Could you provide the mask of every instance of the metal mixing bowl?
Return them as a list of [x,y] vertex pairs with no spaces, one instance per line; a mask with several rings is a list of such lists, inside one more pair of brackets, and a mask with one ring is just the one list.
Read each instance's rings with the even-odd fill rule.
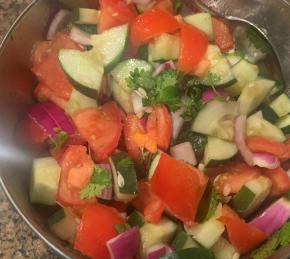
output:
[[[11,28],[0,47],[0,135],[0,182],[7,196],[17,211],[31,228],[60,256],[64,258],[83,258],[80,254],[58,239],[46,229],[46,217],[29,202],[28,192],[30,177],[31,162],[34,156],[15,142],[15,129],[19,120],[23,117],[25,109],[33,102],[32,92],[36,84],[36,79],[30,71],[30,54],[33,44],[37,41],[44,39],[48,23],[54,13],[63,6],[70,8],[77,6],[85,7],[97,2],[94,0],[64,0],[60,1],[54,0],[39,0],[32,3],[22,14]],[[273,258],[290,258],[290,246],[278,252]]]

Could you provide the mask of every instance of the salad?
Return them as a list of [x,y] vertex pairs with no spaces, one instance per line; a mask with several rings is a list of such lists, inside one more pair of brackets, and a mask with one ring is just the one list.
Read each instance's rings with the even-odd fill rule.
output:
[[58,11],[50,24],[46,40],[35,44],[31,53],[32,70],[38,81],[34,94],[37,102],[29,107],[19,127],[21,140],[36,156],[32,164],[30,199],[33,204],[47,205],[53,212],[48,219],[48,228],[59,238],[70,243],[74,248],[89,258],[104,259],[156,258],[205,259],[231,259],[246,256],[255,259],[267,258],[277,250],[290,244],[290,204],[288,196],[290,188],[289,171],[290,145],[290,101],[267,61],[270,47],[253,29],[239,27],[233,28],[220,19],[198,10],[182,6],[182,2],[167,0],[142,1],[102,0],[93,8],[78,7],[72,11],[64,9]]

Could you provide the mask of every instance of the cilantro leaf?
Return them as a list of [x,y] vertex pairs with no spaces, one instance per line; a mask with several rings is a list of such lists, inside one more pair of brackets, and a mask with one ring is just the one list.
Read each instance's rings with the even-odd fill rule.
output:
[[131,89],[137,90],[140,88],[144,89],[145,90],[149,90],[153,89],[155,85],[155,81],[153,77],[152,78],[152,74],[150,71],[146,71],[143,69],[135,69],[134,71],[130,73],[130,75],[127,79],[127,81],[128,87],[133,88]]
[[172,3],[173,3],[173,7],[174,13],[178,13],[182,7],[183,3],[182,0],[173,0]]
[[277,249],[285,247],[289,245],[290,243],[290,222],[287,222],[281,229],[277,231],[261,246],[257,249],[255,250],[251,253],[251,257],[254,259],[264,259],[270,257]]
[[66,141],[68,138],[68,134],[66,132],[59,129],[57,129],[55,130],[56,134],[54,141],[51,143],[52,147],[53,150],[57,150],[62,147],[62,146]]
[[80,198],[83,199],[87,199],[95,197],[101,195],[104,189],[112,186],[112,182],[110,173],[106,170],[98,166],[95,166],[94,169],[93,173],[91,177],[90,182],[87,186],[82,189],[80,193]]
[[120,234],[127,231],[129,228],[130,230],[130,226],[127,224],[115,224],[114,227],[116,231]]
[[261,36],[260,35],[255,29],[251,28],[249,28],[246,32],[246,36],[249,40],[255,47],[257,49],[264,53],[267,53],[271,52],[271,48],[267,41]]

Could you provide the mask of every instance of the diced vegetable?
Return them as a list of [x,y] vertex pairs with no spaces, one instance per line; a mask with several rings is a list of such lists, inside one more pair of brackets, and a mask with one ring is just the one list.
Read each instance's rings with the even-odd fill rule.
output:
[[289,191],[290,187],[290,179],[286,171],[285,171],[281,168],[278,168],[274,169],[269,169],[264,171],[263,173],[272,181],[271,196],[277,196],[285,194]]
[[145,223],[145,221],[143,215],[137,211],[133,211],[128,218],[128,224],[132,227],[138,226],[140,229]]
[[234,143],[217,138],[213,137],[208,137],[208,141],[205,148],[204,155],[204,162],[205,166],[211,166],[217,163],[231,159],[236,155],[238,151],[237,147]]
[[139,229],[138,227],[134,227],[109,240],[106,244],[110,254],[111,258],[112,259],[129,258],[133,258],[138,253],[140,245],[140,234]]
[[167,245],[163,244],[159,244],[151,247],[146,251],[146,258],[149,259],[158,259],[162,256],[164,256],[169,253],[174,252],[172,251],[174,250]]
[[266,105],[262,108],[262,110],[263,118],[267,120],[268,121],[273,124],[277,122],[279,120],[279,116],[273,111],[273,109]]
[[155,70],[152,75],[153,77],[157,77],[159,75],[163,72],[167,70],[174,69],[176,69],[174,62],[171,60],[166,62],[165,62],[157,66]]
[[109,160],[112,168],[114,179],[114,188],[115,194],[117,199],[125,201],[132,200],[135,196],[137,192],[137,180],[136,173],[133,160],[125,153],[120,152],[111,156]]
[[159,153],[157,153],[152,161],[150,166],[148,175],[148,179],[151,179],[153,176],[158,165],[159,161],[161,157],[161,154]]
[[204,247],[209,248],[211,248],[217,241],[221,236],[225,230],[225,228],[224,224],[217,219],[218,215],[218,212],[217,215],[215,215],[208,220],[202,223],[198,224],[195,225],[189,228],[186,228],[186,232],[195,240]]
[[58,58],[62,68],[72,82],[76,88],[84,94],[90,97],[94,97],[96,98],[101,88],[102,78],[104,71],[100,57],[92,52],[83,52],[75,50],[63,49],[59,51]]
[[248,84],[243,88],[240,96],[239,97],[238,102],[240,105],[240,113],[243,114],[248,114],[252,112],[263,102],[270,92],[275,84],[275,81],[264,79],[258,79]]
[[222,88],[220,89],[215,90],[215,91],[211,89],[208,89],[204,91],[203,90],[202,97],[203,102],[207,103],[208,102],[217,97],[222,97],[227,98],[229,96],[227,92],[223,89]]
[[83,8],[76,8],[78,9],[74,9],[74,23],[79,24],[92,24],[97,25],[99,20],[100,13],[101,12],[95,9]]
[[66,208],[62,208],[59,210],[50,217],[49,216],[48,223],[49,229],[57,236],[61,239],[65,241],[67,241],[73,244],[77,230],[80,221],[71,210],[72,209]]
[[275,202],[269,207],[261,214],[257,217],[252,220],[249,224],[259,229],[265,233],[269,235],[273,234],[276,230],[280,229],[288,220],[290,217],[290,203],[288,199],[286,198],[280,198],[279,200]]
[[32,171],[30,187],[30,201],[33,203],[38,203],[48,205],[56,205],[56,196],[58,188],[58,184],[60,176],[61,169],[57,162],[54,158],[50,157],[45,157],[47,158],[42,158],[34,159],[32,167]]
[[256,136],[263,137],[267,139],[279,142],[283,142],[286,139],[283,133],[279,128],[260,117],[260,115],[256,113],[256,114],[251,115],[247,120],[247,136]]
[[290,113],[290,101],[289,97],[285,94],[281,94],[281,95],[277,97],[274,101],[271,102],[270,107],[280,118]]
[[212,250],[214,254],[216,259],[239,259],[240,255],[239,254],[236,250],[225,238],[221,237],[214,245],[212,248]]
[[[192,224],[194,221],[198,206],[205,189],[207,181],[207,177],[197,169],[181,161],[175,160],[166,154],[162,152],[158,165],[152,178],[151,179],[152,190],[164,203],[169,212],[188,225]],[[171,193],[167,191],[171,189]],[[176,193],[173,197],[172,193]]]
[[190,164],[194,166],[197,164],[197,160],[191,144],[190,142],[185,142],[171,147],[170,149],[170,153],[174,159],[181,160]]
[[241,92],[244,87],[249,83],[253,81],[258,77],[259,69],[256,65],[250,63],[242,59],[242,60],[237,63],[237,64],[233,66],[232,71],[234,75],[238,82],[228,88],[227,89],[232,96],[236,96],[240,95]]
[[212,100],[206,104],[198,114],[195,119],[192,125],[192,131],[196,132],[230,141],[233,140],[234,134],[234,118],[238,115],[239,111],[239,106],[237,102],[230,101],[226,102],[218,100]]
[[237,212],[243,216],[246,216],[250,214],[261,205],[262,202],[266,199],[269,194],[271,189],[272,183],[267,177],[261,176],[259,177],[248,182],[247,182],[233,198],[230,202],[230,204]]
[[68,10],[64,9],[60,9],[62,10],[59,10],[53,18],[53,19],[49,26],[46,38],[48,39],[46,40],[53,40],[57,32],[63,30],[71,20],[72,18],[72,13]]
[[101,204],[93,204],[95,205],[88,206],[83,209],[81,221],[80,225],[77,232],[74,247],[85,255],[94,258],[100,258],[109,259],[110,257],[109,251],[106,246],[106,242],[119,235],[114,226],[117,224],[125,224],[124,220],[114,208],[111,208]]
[[69,35],[72,40],[77,43],[80,44],[87,46],[91,46],[92,44],[91,38],[90,34],[87,33],[83,31],[76,26],[73,26],[70,31],[70,33]]
[[176,231],[177,227],[177,225],[172,221],[164,217],[163,217],[158,224],[154,224],[146,223],[140,228],[141,238],[142,250],[142,254],[146,254],[146,251],[151,247],[158,244],[163,243],[169,243],[173,237]]
[[276,126],[281,129],[283,133],[287,135],[288,134],[290,134],[290,114],[288,115],[287,115],[283,117],[279,120],[277,121]]
[[159,37],[155,38],[154,41],[149,43],[148,47],[148,51],[149,59],[153,61],[168,60],[177,60],[179,55],[179,37],[170,34],[164,33],[162,33]]
[[107,72],[111,70],[115,67],[122,57],[124,52],[127,45],[127,40],[129,33],[129,29],[127,24],[112,28],[101,33],[96,35],[91,36],[91,39],[93,47],[93,51],[102,56],[102,59],[105,70]]
[[254,165],[258,166],[263,168],[274,169],[280,166],[280,162],[278,157],[274,155],[264,152],[262,153],[254,153],[253,156],[253,161]]
[[98,34],[97,33],[97,26],[93,24],[76,24],[75,26],[78,28],[82,31],[90,35]]
[[242,60],[243,56],[242,54],[236,51],[237,52],[230,52],[225,54],[226,57],[231,66],[233,66],[237,64],[238,62]]
[[181,130],[182,127],[184,123],[184,119],[181,116],[184,111],[182,110],[184,109],[180,109],[174,112],[171,112],[172,126],[172,137],[173,139],[177,139]]
[[187,17],[184,17],[185,22],[186,22],[196,27],[205,33],[208,37],[210,41],[212,41],[214,37],[213,32],[211,15],[208,13],[200,12],[202,13],[198,13],[186,16]]
[[213,259],[215,258],[212,252],[209,250],[205,248],[187,248],[189,249],[180,250],[170,254],[160,257],[160,259],[174,259],[172,258],[186,259],[190,258],[191,259],[201,259],[199,258],[208,259]]
[[189,248],[199,247],[199,245],[186,233],[182,230],[178,230],[171,244],[177,251]]

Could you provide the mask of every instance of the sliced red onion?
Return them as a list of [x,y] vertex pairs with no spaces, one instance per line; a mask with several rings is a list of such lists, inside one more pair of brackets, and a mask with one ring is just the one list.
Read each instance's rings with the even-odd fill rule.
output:
[[252,166],[254,165],[253,158],[253,154],[250,150],[246,144],[245,138],[246,126],[246,122],[247,118],[246,115],[241,115],[236,118],[234,127],[235,137],[235,142],[241,154],[245,161],[248,165]]
[[[96,196],[101,199],[107,200],[111,200],[113,196],[113,186],[109,186],[111,187],[107,187],[102,191],[101,195]],[[110,175],[111,179],[113,179],[112,172],[110,164],[106,163],[102,163],[104,164],[98,164],[96,165],[107,171]]]
[[171,247],[165,244],[157,244],[159,245],[155,245],[149,248],[146,253],[146,258],[149,259],[158,259],[163,256],[169,253],[175,252],[173,251],[175,250]]
[[260,215],[248,223],[256,227],[262,231],[270,235],[274,232],[280,228],[287,222],[290,217],[290,203],[288,199],[284,198],[281,198],[278,200],[269,207]]
[[138,117],[142,117],[144,113],[144,108],[142,100],[142,96],[136,92],[134,91],[131,95],[131,99],[133,107],[134,112]]
[[54,138],[56,134],[56,129],[59,129],[71,135],[75,134],[75,129],[71,121],[65,114],[63,110],[54,104],[50,102],[42,102],[44,103],[39,103],[32,106],[27,110],[28,116],[36,123],[47,133],[49,137]]
[[166,70],[172,69],[176,69],[174,62],[171,60],[169,61],[168,61],[159,65],[155,70],[153,73],[153,77],[156,77],[157,76],[162,72]]
[[170,148],[170,152],[173,157],[174,158],[178,160],[182,160],[193,165],[197,165],[197,161],[195,153],[190,142],[185,142],[174,146]]
[[184,109],[180,109],[174,112],[171,112],[172,124],[172,135],[173,139],[176,139],[178,136],[185,121],[184,120],[181,116],[184,111]]
[[144,130],[146,129],[147,123],[147,117],[144,117],[140,119],[140,123]]
[[70,11],[63,9],[61,9],[61,10],[57,12],[52,21],[50,24],[47,34],[47,40],[52,40],[56,33],[61,30],[68,24],[72,17],[72,13]]
[[87,33],[81,30],[75,26],[74,25],[71,29],[71,30],[69,35],[71,39],[75,42],[79,44],[86,45],[92,45],[91,38],[91,36]]
[[215,90],[215,91],[211,89],[209,89],[205,90],[202,94],[202,99],[205,103],[208,102],[216,97],[221,96],[221,97],[225,97],[225,98],[229,97],[229,94],[223,89],[219,89]]
[[125,232],[110,240],[106,243],[108,249],[111,257],[111,259],[117,259],[124,258],[129,259],[134,258],[134,256],[138,253],[140,244],[140,235],[139,228],[137,227],[133,227]]
[[278,157],[274,155],[267,153],[254,153],[253,156],[253,161],[254,165],[256,165],[260,167],[271,169],[274,169],[280,166],[280,162]]

